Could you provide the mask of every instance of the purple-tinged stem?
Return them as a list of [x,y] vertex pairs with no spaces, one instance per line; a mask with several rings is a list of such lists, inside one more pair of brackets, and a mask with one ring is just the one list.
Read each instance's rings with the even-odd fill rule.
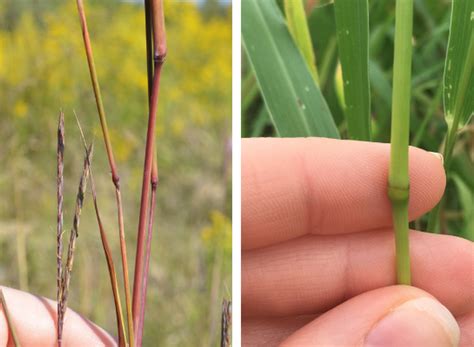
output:
[[136,328],[137,336],[137,345],[141,346],[144,328],[145,313],[149,267],[151,255],[151,248],[153,229],[155,212],[156,200],[156,192],[159,180],[158,175],[158,169],[156,161],[156,144],[155,146],[154,157],[152,170],[151,185],[151,196],[148,214],[149,220],[148,220],[146,244],[145,263],[142,284],[143,282],[142,290],[140,308],[140,314],[137,329]]
[[99,84],[94,61],[92,48],[84,9],[83,0],[76,0],[80,19],[88,64],[99,116],[100,121],[110,167],[112,175],[112,180],[115,187],[116,202],[117,206],[120,244],[125,295],[128,329],[130,346],[135,347],[134,337],[131,298],[129,278],[126,246],[124,228],[123,207],[120,189],[120,179],[117,170],[114,158],[104,110]]
[[[111,284],[112,288],[117,321],[118,341],[118,345],[121,347],[125,347],[127,343],[126,336],[126,330],[123,317],[121,301],[118,286],[118,281],[112,254],[108,241],[106,232],[101,219],[97,199],[97,195],[93,176],[91,163],[89,161],[89,170],[93,202],[99,229],[101,240],[107,264]],[[85,150],[87,151],[87,145],[84,134],[77,115],[74,112]]]
[[133,293],[133,310],[134,326],[137,330],[140,319],[140,313],[141,309],[144,283],[143,279],[145,263],[145,234],[147,210],[147,206],[149,198],[152,174],[152,166],[154,159],[153,155],[155,138],[155,134],[156,114],[158,106],[158,99],[161,71],[167,52],[164,18],[163,0],[152,0],[152,10],[153,33],[154,43],[154,71],[149,113],[146,144],[144,170],[143,175],[139,223],[138,230]]

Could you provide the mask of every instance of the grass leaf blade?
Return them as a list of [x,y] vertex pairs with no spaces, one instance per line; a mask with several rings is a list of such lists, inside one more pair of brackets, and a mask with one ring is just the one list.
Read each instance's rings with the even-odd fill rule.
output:
[[354,1],[350,0],[338,0],[334,2],[337,31],[337,35],[340,58],[344,83],[345,113],[348,125],[348,131],[350,139],[365,140],[369,141],[371,137],[370,130],[370,95],[369,72],[369,23],[368,0],[362,0]]
[[242,28],[243,42],[251,64],[255,72],[260,89],[271,118],[279,136],[287,137],[308,136],[316,136],[336,138],[340,137],[330,111],[320,90],[316,85],[306,64],[290,34],[282,14],[274,1],[262,1],[244,0],[242,4]]
[[454,126],[456,131],[467,123],[474,110],[474,76],[473,72],[474,60],[474,2],[470,0],[453,0],[451,17],[450,30],[444,76],[444,95],[443,93],[446,120],[449,127]]
[[316,66],[316,62],[306,17],[302,0],[285,0],[284,3],[285,13],[287,20],[289,30],[307,63],[313,77],[316,83],[319,84],[319,78]]

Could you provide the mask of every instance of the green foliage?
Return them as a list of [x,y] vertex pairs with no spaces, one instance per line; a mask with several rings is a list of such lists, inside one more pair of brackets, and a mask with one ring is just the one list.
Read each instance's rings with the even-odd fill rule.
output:
[[337,28],[337,35],[343,79],[345,110],[349,138],[359,140],[370,140],[371,136],[370,129],[370,96],[369,73],[369,23],[368,0],[362,0],[354,2],[350,0],[339,0],[334,3]]
[[328,107],[319,89],[312,78],[307,65],[293,41],[280,11],[275,2],[245,0],[242,4],[242,30],[244,46],[256,75],[257,80],[271,118],[279,135],[284,136],[322,136],[338,138],[339,136]]
[[[231,270],[229,263],[223,262],[215,302],[211,302],[212,265],[208,260],[208,246],[199,233],[207,225],[210,211],[220,210],[229,219],[230,213],[229,185],[223,178],[222,168],[226,160],[225,147],[230,136],[231,96],[231,24],[229,8],[223,8],[216,14],[199,10],[195,4],[168,1],[166,7],[169,54],[163,72],[156,134],[160,180],[157,196],[157,214],[153,239],[145,333],[145,345],[180,345],[207,344],[218,339],[217,327],[200,318],[219,314],[222,296],[229,297]],[[0,132],[1,139],[0,207],[0,284],[23,287],[51,298],[55,297],[55,192],[56,130],[59,108],[64,109],[66,116],[65,188],[65,229],[71,225],[77,179],[82,163],[82,147],[72,111],[76,110],[89,140],[95,139],[94,175],[101,212],[116,264],[120,264],[114,195],[91,87],[75,2],[36,1],[42,9],[38,13],[30,1],[1,1],[0,10],[9,8],[11,26],[0,25]],[[143,162],[147,112],[147,93],[144,15],[143,6],[113,1],[90,1],[87,6],[89,27],[114,151],[121,176],[129,264],[133,264]],[[86,199],[81,222],[81,236],[78,240],[75,267],[71,285],[70,306],[111,331],[115,331],[113,300],[91,199]],[[18,267],[11,265],[18,256]],[[21,263],[23,251],[27,265]]]
[[[444,117],[442,96],[443,92],[443,69],[447,51],[451,2],[440,1],[414,0],[413,47],[410,117],[410,143],[427,150],[441,152],[447,131]],[[369,43],[370,117],[372,141],[390,142],[390,110],[392,101],[394,29],[395,1],[369,1]],[[344,80],[338,75],[337,66],[343,53],[338,50],[335,6],[334,3],[324,6],[316,6],[307,10],[307,21],[316,58],[320,80],[319,88],[325,99],[342,138],[349,138],[348,127],[335,84]],[[242,98],[250,96],[242,112],[243,136],[275,136],[276,132],[272,123],[265,117],[262,93],[251,83],[242,83]],[[472,144],[474,132],[471,120],[460,132],[454,146],[451,171],[474,193],[474,185],[472,178],[474,154]],[[463,215],[469,214],[467,203],[460,203],[461,197],[450,175],[448,175],[447,197],[441,211],[442,228],[445,233],[465,236],[464,230],[467,222]],[[249,63],[244,56],[243,65],[243,75],[248,82],[255,78]],[[423,231],[426,227],[428,217],[424,216],[411,225]],[[278,93],[279,83],[272,83],[273,93]],[[471,98],[462,105],[467,109],[474,98]],[[251,21],[248,30],[258,31]],[[290,79],[296,84],[300,83],[300,77]],[[472,1],[460,1],[460,3],[469,3],[472,7]],[[468,16],[472,11],[464,11],[464,16]],[[462,37],[466,37],[469,31],[464,31]],[[311,113],[307,117],[315,117],[316,113]],[[268,0],[267,8],[274,1]],[[280,12],[273,16],[280,18]],[[269,60],[272,54],[267,54]]]
[[450,27],[450,31],[444,76],[444,99],[445,115],[449,130],[454,126],[456,131],[466,125],[469,119],[474,112],[474,76],[473,72],[474,62],[474,2],[469,0],[453,0]]
[[312,47],[311,40],[307,23],[305,19],[306,15],[304,11],[303,2],[302,0],[285,0],[284,3],[285,13],[289,30],[297,46],[301,52],[316,83],[319,83],[319,77],[316,69],[314,52]]

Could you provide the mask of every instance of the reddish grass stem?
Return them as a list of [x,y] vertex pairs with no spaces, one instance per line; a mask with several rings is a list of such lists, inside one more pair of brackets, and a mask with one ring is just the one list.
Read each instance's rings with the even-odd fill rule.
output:
[[[90,162],[89,165],[90,177],[93,202],[95,211],[104,252],[106,259],[109,275],[113,293],[116,315],[119,347],[126,346],[126,329],[124,323],[120,296],[118,286],[117,276],[111,250],[108,241],[106,232],[101,219],[97,201],[97,197],[94,178],[93,179],[92,166]],[[84,134],[77,115],[74,113],[81,136],[81,137],[85,150],[87,150],[87,145]]]
[[[156,192],[159,180],[158,175],[158,169],[156,161],[156,152],[154,154],[152,170],[151,181],[151,196],[148,214],[149,219],[147,229],[146,245],[145,260],[143,277],[142,282],[142,290],[140,308],[140,314],[137,329],[137,345],[140,346],[142,342],[143,333],[144,327],[145,309],[146,305],[147,287],[148,282],[149,266],[151,255],[151,245],[153,230],[155,212],[156,198]],[[156,145],[154,150],[156,151]]]
[[95,184],[91,170],[90,176],[91,180],[91,185],[94,207],[99,228],[102,243],[107,263],[108,270],[113,293],[116,312],[117,326],[118,332],[119,346],[126,346],[126,336],[125,327],[124,323],[120,297],[118,286],[117,276],[109,244],[107,239],[106,232],[103,226],[98,207]]
[[[64,174],[64,157],[65,139],[64,118],[64,114],[61,110],[60,112],[58,124],[57,143],[57,252],[56,256],[57,260],[57,320],[62,322],[61,313],[62,291],[62,270],[63,266],[62,262],[63,242],[62,244],[63,226],[63,208]],[[61,347],[62,341],[62,324],[57,324],[57,341],[58,347]]]
[[128,266],[126,246],[124,230],[123,207],[120,189],[120,181],[115,162],[104,109],[97,75],[93,55],[87,24],[83,2],[83,0],[76,0],[78,10],[80,19],[84,42],[87,59],[93,88],[103,135],[109,163],[112,175],[112,180],[115,187],[116,202],[117,206],[120,244],[122,265],[123,274],[128,328],[129,338],[129,342],[132,347],[135,346],[134,339],[134,335],[131,300]]
[[[145,243],[145,234],[147,210],[147,206],[149,199],[152,176],[152,165],[155,160],[153,155],[155,139],[155,129],[161,71],[167,51],[164,19],[163,0],[152,0],[151,8],[153,29],[154,57],[154,68],[153,81],[149,107],[149,113],[146,144],[140,210],[135,267],[133,297],[133,309],[134,325],[136,330],[139,329],[141,312],[145,307],[140,307],[144,302],[143,293],[145,292],[143,287],[147,284],[144,280],[146,257],[149,261],[149,254],[145,256],[145,249],[150,248]],[[153,228],[153,218],[150,219],[149,231]],[[141,326],[141,334],[143,331],[143,326]],[[149,216],[153,212],[149,210]]]

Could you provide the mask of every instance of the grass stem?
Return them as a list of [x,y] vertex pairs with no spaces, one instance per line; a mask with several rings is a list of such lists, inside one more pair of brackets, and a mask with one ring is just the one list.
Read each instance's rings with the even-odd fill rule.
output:
[[[121,302],[118,286],[117,276],[111,250],[108,242],[107,235],[100,216],[97,199],[97,195],[92,170],[92,163],[89,163],[90,178],[91,184],[91,188],[94,206],[103,248],[106,259],[110,279],[112,288],[116,313],[118,337],[118,343],[120,347],[126,346],[126,328],[125,328]],[[77,115],[74,112],[85,150],[87,151],[87,145],[84,134]]]
[[6,318],[9,331],[13,341],[15,347],[19,347],[21,346],[19,340],[17,332],[14,324],[13,323],[12,318],[10,314],[2,288],[0,288],[0,300],[2,308]]
[[409,128],[410,112],[412,41],[413,13],[413,0],[396,0],[396,6],[395,41],[393,79],[392,116],[390,165],[389,172],[388,195],[392,205],[392,215],[395,234],[397,275],[397,283],[411,285],[411,278],[409,248],[408,225],[409,182],[408,163]]
[[137,330],[137,345],[140,346],[142,342],[143,333],[144,329],[144,324],[146,301],[149,266],[151,255],[151,245],[153,230],[155,212],[156,198],[156,192],[158,184],[158,169],[156,159],[156,146],[154,146],[154,158],[152,167],[151,186],[151,195],[149,208],[148,215],[149,218],[147,228],[147,236],[145,241],[146,245],[145,260],[143,277],[142,282],[143,284],[142,289],[140,309],[140,313]]
[[129,340],[130,345],[134,347],[134,337],[132,311],[131,297],[128,268],[127,254],[124,229],[123,208],[119,181],[120,181],[115,162],[106,119],[105,112],[101,95],[99,83],[95,66],[92,49],[83,2],[83,0],[76,0],[78,10],[80,19],[84,42],[87,59],[93,88],[98,112],[110,168],[112,175],[112,180],[115,187],[116,202],[118,214],[118,218],[119,234],[124,285],[127,317]]
[[135,266],[133,294],[133,309],[134,327],[137,329],[140,323],[141,308],[143,301],[143,287],[147,284],[143,282],[146,258],[144,253],[146,249],[145,238],[146,219],[149,199],[152,175],[152,167],[155,160],[153,155],[154,149],[156,116],[158,105],[158,100],[161,72],[162,67],[166,57],[167,49],[164,18],[163,0],[152,0],[150,11],[152,19],[153,33],[154,59],[154,69],[152,89],[149,106],[149,112],[144,165],[140,210],[137,240],[137,246]]

